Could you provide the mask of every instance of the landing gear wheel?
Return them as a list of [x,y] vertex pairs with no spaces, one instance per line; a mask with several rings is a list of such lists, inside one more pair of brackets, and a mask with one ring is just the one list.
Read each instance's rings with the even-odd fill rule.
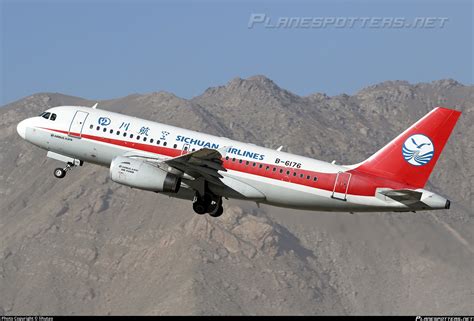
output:
[[206,213],[211,203],[212,199],[207,195],[202,196],[204,197],[199,197],[197,194],[194,199],[193,205],[193,209],[197,214],[201,215]]
[[65,170],[61,168],[56,168],[54,171],[54,176],[57,178],[64,178],[66,174],[66,170]]
[[201,202],[197,201],[193,203],[193,209],[197,214],[202,215],[206,213],[206,206]]
[[212,200],[207,208],[207,213],[211,213],[216,212],[221,205],[222,204],[222,200],[219,198]]
[[215,212],[211,212],[208,214],[212,217],[218,217],[222,215],[223,213],[223,208],[221,204],[216,210]]
[[[211,201],[207,209],[207,214],[208,212],[210,216],[215,217],[220,216],[222,213],[222,209],[221,211],[222,205],[222,198],[219,196],[213,196]],[[220,214],[217,213],[220,211]]]

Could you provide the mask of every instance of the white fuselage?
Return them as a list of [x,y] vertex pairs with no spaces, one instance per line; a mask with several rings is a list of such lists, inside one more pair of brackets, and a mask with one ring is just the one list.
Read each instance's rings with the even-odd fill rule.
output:
[[[51,108],[48,112],[57,114],[56,120],[34,117],[24,120],[18,127],[19,134],[28,141],[46,150],[80,160],[108,167],[115,157],[135,155],[148,156],[164,160],[197,150],[204,147],[223,151],[223,166],[228,170],[218,172],[223,176],[222,181],[229,189],[216,186],[209,187],[224,197],[248,199],[256,202],[291,208],[333,211],[403,211],[410,210],[407,206],[377,193],[380,188],[403,188],[404,184],[375,178],[347,167],[320,161],[233,140],[223,137],[218,137],[108,111],[83,107],[64,106]],[[186,188],[186,179],[183,187],[178,194],[169,196],[191,199],[194,191]]]

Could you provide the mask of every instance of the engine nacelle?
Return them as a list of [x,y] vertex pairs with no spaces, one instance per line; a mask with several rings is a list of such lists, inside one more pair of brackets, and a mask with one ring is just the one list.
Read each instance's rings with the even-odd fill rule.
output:
[[152,165],[142,161],[126,157],[118,156],[112,160],[110,168],[110,176],[113,181],[131,187],[157,192],[168,192],[175,193],[179,190],[181,183],[181,178]]

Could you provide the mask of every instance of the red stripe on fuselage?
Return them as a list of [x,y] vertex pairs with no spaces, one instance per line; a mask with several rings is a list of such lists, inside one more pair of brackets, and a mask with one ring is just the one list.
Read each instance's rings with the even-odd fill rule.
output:
[[[251,161],[229,157],[230,159],[222,158],[223,165],[226,169],[282,181],[328,191],[333,191],[337,173],[324,173],[270,164]],[[376,188],[382,187],[395,189],[410,188],[414,188],[403,184],[376,176],[354,170],[350,170],[346,173],[352,173],[347,194],[362,196],[374,196]],[[181,156],[184,150],[142,143],[86,134],[75,133],[76,135],[89,140],[97,141],[114,145],[171,157]],[[46,128],[42,128],[44,129],[68,135],[68,131]],[[312,180],[317,176],[317,181]],[[283,173],[279,172],[283,169]],[[306,178],[310,175],[310,179]]]

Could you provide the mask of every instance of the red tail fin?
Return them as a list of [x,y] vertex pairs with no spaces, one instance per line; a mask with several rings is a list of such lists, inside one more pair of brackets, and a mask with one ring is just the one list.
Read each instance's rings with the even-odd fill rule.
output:
[[424,187],[461,113],[461,112],[441,107],[437,107],[365,161],[358,166],[356,169],[362,171],[404,183],[419,188]]

